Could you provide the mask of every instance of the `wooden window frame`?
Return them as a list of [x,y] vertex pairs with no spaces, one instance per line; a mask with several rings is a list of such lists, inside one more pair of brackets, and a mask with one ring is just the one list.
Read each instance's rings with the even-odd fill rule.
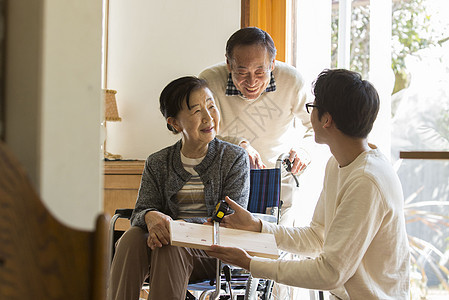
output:
[[276,46],[277,52],[276,59],[280,61],[286,61],[287,53],[287,21],[286,23],[287,15],[287,4],[288,0],[241,0],[241,28],[253,26],[257,27],[269,33],[273,39]]

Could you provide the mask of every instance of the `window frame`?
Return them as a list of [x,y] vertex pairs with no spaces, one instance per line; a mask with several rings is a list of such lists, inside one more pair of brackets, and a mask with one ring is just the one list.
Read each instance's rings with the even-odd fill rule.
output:
[[255,26],[269,33],[273,39],[276,46],[277,52],[276,59],[285,62],[287,55],[287,16],[289,9],[287,9],[291,0],[241,0],[241,28]]

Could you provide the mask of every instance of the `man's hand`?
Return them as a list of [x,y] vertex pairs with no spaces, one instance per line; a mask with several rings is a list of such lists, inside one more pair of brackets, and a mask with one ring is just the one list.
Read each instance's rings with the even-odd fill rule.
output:
[[[220,224],[220,226],[229,228],[238,229],[256,232],[261,232],[262,228],[261,220],[255,217],[248,211],[242,207],[230,198],[226,196],[224,200],[228,203],[230,208],[234,210],[234,213],[224,216]],[[207,219],[209,220],[205,224],[211,225],[212,223],[211,219]]]
[[240,146],[246,150],[248,154],[250,163],[250,168],[253,169],[265,169],[266,167],[261,158],[260,155],[257,150],[252,147],[249,142],[244,141],[240,143]]
[[160,212],[156,211],[150,211],[145,214],[145,220],[149,234],[147,242],[148,247],[149,247],[153,250],[158,247],[160,248],[164,245],[168,245],[170,240],[170,234],[169,230],[170,226],[170,222],[172,218]]
[[304,151],[297,151],[293,149],[291,149],[289,155],[289,159],[292,164],[291,168],[291,172],[293,175],[297,175],[301,172],[305,170],[306,168],[310,163],[310,158],[308,154]]
[[244,250],[240,248],[234,247],[227,247],[216,245],[212,245],[210,250],[206,251],[206,253],[221,260],[226,263],[248,270],[250,269],[250,264],[252,257]]

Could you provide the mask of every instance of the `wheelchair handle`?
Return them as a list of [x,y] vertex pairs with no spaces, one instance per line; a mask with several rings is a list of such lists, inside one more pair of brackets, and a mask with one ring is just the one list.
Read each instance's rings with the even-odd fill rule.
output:
[[282,165],[285,167],[286,171],[291,173],[294,180],[295,180],[296,186],[297,187],[299,187],[299,182],[296,175],[292,174],[291,171],[291,162],[289,159],[290,156],[289,153],[282,153],[278,158],[276,162],[276,168],[278,168],[280,169]]

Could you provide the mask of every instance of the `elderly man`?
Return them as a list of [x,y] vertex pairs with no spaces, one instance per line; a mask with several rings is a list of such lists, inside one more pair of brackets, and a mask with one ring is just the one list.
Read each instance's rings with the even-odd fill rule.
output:
[[[202,72],[199,76],[207,81],[222,115],[220,126],[220,135],[226,137],[228,141],[238,144],[247,150],[252,168],[273,167],[280,153],[290,153],[290,159],[292,163],[292,173],[297,174],[306,168],[309,159],[307,155],[298,156],[301,143],[296,143],[298,130],[303,137],[312,136],[310,118],[304,108],[306,97],[303,78],[296,68],[275,60],[276,50],[273,40],[266,31],[253,27],[249,27],[238,30],[230,37],[226,46],[226,61],[208,68]],[[292,225],[294,220],[292,208],[296,187],[291,174],[284,174],[282,181],[281,197],[283,204],[281,211],[281,224]]]

